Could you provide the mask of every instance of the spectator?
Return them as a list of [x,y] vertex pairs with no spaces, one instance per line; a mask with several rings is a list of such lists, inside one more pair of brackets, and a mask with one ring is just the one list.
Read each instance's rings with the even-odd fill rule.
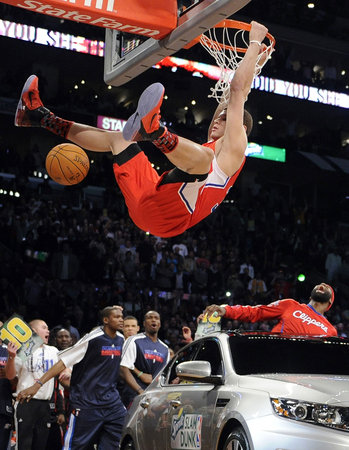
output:
[[64,328],[68,330],[72,338],[72,344],[74,345],[80,338],[80,334],[77,328],[72,325],[71,320],[70,318],[66,317],[63,324]]
[[62,328],[55,332],[55,338],[56,346],[60,351],[72,346],[73,344],[73,340],[70,331],[64,328]]
[[248,291],[250,292],[251,296],[256,298],[258,299],[262,299],[264,295],[267,291],[267,288],[265,282],[262,278],[260,272],[256,272],[256,277],[250,280],[248,284]]
[[136,249],[139,257],[140,268],[143,272],[147,280],[150,274],[150,270],[153,257],[155,253],[154,247],[151,242],[150,235],[144,234],[141,239],[141,241],[138,245]]
[[174,244],[173,243],[172,249],[175,253],[178,252],[184,259],[188,254],[188,250],[187,246],[184,242],[184,241],[181,242],[177,239],[178,242]]
[[338,250],[333,244],[329,249],[325,262],[325,267],[327,276],[327,280],[329,283],[336,282],[337,280],[340,269],[342,263],[342,259],[339,253],[338,254]]
[[349,276],[349,251],[348,249],[345,253],[343,260],[339,269],[338,275],[339,277],[339,281],[342,283],[348,284]]
[[199,294],[205,293],[207,289],[208,279],[208,270],[205,263],[196,263],[196,268],[193,272],[192,279],[192,292],[195,293],[201,293]]
[[17,444],[18,450],[45,450],[50,428],[52,408],[51,401],[54,389],[54,382],[52,379],[38,394],[37,391],[41,384],[39,378],[49,370],[58,360],[57,356],[58,352],[57,348],[47,345],[49,336],[49,330],[47,324],[42,320],[37,319],[30,322],[31,328],[43,339],[43,344],[33,352],[33,354],[24,361],[16,355],[17,351],[17,346],[13,343],[9,341],[8,348],[8,360],[5,367],[5,373],[7,378],[11,380],[18,376],[16,392],[16,400],[20,399],[19,393],[33,384],[37,387],[36,392],[32,395],[33,401],[30,403],[18,403],[15,412],[15,425]]
[[63,242],[61,251],[54,253],[52,257],[51,268],[53,278],[57,278],[63,281],[73,280],[77,277],[79,270],[80,264],[77,256],[73,253],[69,243],[65,241]]
[[163,258],[162,258],[156,268],[155,273],[155,284],[157,288],[161,291],[165,291],[167,292],[172,290],[174,286],[175,273],[173,269],[169,263]]
[[138,256],[136,248],[132,243],[130,240],[126,240],[125,244],[120,245],[120,248],[118,254],[119,254],[119,258],[121,263],[124,263],[126,257],[136,263],[138,262]]
[[131,283],[135,281],[136,278],[138,278],[138,274],[137,274],[139,267],[134,256],[131,251],[127,250],[125,253],[125,257],[123,262],[122,265],[126,280]]
[[196,264],[195,255],[193,250],[189,250],[188,255],[184,257],[183,265],[183,269],[185,277],[185,283],[187,286],[190,281],[191,283],[193,273],[196,268]]
[[251,280],[252,279],[253,279],[255,275],[253,266],[251,263],[250,257],[246,257],[244,262],[240,265],[239,273],[242,274],[246,273],[245,268],[247,271],[247,273]]

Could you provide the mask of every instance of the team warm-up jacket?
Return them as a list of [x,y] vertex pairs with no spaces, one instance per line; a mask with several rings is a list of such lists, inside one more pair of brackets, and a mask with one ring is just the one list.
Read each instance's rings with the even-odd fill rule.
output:
[[285,334],[294,335],[314,335],[337,336],[337,331],[325,317],[319,313],[309,304],[303,304],[299,303],[293,299],[283,299],[266,305],[250,306],[244,306],[238,305],[234,306],[224,305],[226,311],[225,318],[246,322],[256,322],[268,320],[278,319],[279,321],[272,331]]
[[[126,367],[132,370],[136,367],[140,371],[149,374],[154,378],[164,366],[165,366],[169,359],[169,354],[168,347],[165,343],[158,339],[156,342],[152,341],[145,333],[140,333],[136,335],[129,337],[126,341],[123,349],[121,365]],[[144,389],[148,386],[138,378],[137,383]]]
[[118,380],[122,348],[124,340],[118,333],[113,339],[103,331],[102,327],[98,327],[87,334],[73,346],[59,353],[58,358],[62,360],[66,367],[73,367],[70,385],[70,402],[73,408],[91,408],[108,407],[121,400],[117,388],[117,378]]

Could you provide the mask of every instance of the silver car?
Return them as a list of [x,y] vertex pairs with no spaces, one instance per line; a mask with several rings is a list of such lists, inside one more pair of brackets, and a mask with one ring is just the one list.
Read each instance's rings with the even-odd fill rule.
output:
[[333,338],[285,337],[279,335],[230,332],[220,332],[194,341],[182,349],[156,378],[143,394],[137,397],[130,409],[123,432],[121,450],[168,450],[172,449],[231,450],[349,450],[349,339]]

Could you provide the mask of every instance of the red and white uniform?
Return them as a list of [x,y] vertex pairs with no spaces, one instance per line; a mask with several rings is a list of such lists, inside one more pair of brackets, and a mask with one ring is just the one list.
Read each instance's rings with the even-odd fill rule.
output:
[[[167,172],[159,176],[143,152],[139,152],[131,159],[121,165],[114,164],[113,168],[116,180],[124,196],[130,217],[139,228],[159,237],[171,237],[181,234],[191,227],[195,225],[214,211],[224,199],[240,173],[244,164],[245,159],[237,172],[231,177],[227,176],[218,166],[216,158],[212,162],[210,171],[206,179],[202,181],[165,183],[161,184],[163,178]],[[203,145],[215,149],[215,141]]]
[[291,335],[314,335],[337,336],[337,330],[324,316],[319,313],[309,304],[301,304],[292,299],[284,299],[266,305],[250,306],[243,306],[239,305],[233,306],[225,306],[226,311],[225,318],[247,322],[257,322],[267,320],[279,319],[278,323],[271,331]]

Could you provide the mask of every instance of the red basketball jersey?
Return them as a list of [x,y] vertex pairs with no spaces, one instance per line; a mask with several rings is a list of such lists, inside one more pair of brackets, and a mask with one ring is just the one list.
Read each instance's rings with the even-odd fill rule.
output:
[[[164,174],[160,177],[152,166],[143,152],[140,152],[131,159],[121,165],[113,164],[114,172],[116,180],[124,196],[130,217],[139,228],[159,237],[171,237],[181,234],[191,227],[195,225],[214,211],[224,199],[242,169],[245,159],[235,175],[229,178],[218,166],[216,159],[214,158],[208,177],[202,181],[166,183],[161,183]],[[214,150],[215,142],[204,144]]]
[[257,322],[267,320],[278,319],[279,321],[272,331],[291,335],[314,335],[337,336],[337,330],[324,316],[319,313],[309,304],[301,304],[292,299],[284,299],[266,305],[250,306],[243,306],[239,305],[233,306],[225,306],[226,310],[225,318],[237,320],[245,322]]

